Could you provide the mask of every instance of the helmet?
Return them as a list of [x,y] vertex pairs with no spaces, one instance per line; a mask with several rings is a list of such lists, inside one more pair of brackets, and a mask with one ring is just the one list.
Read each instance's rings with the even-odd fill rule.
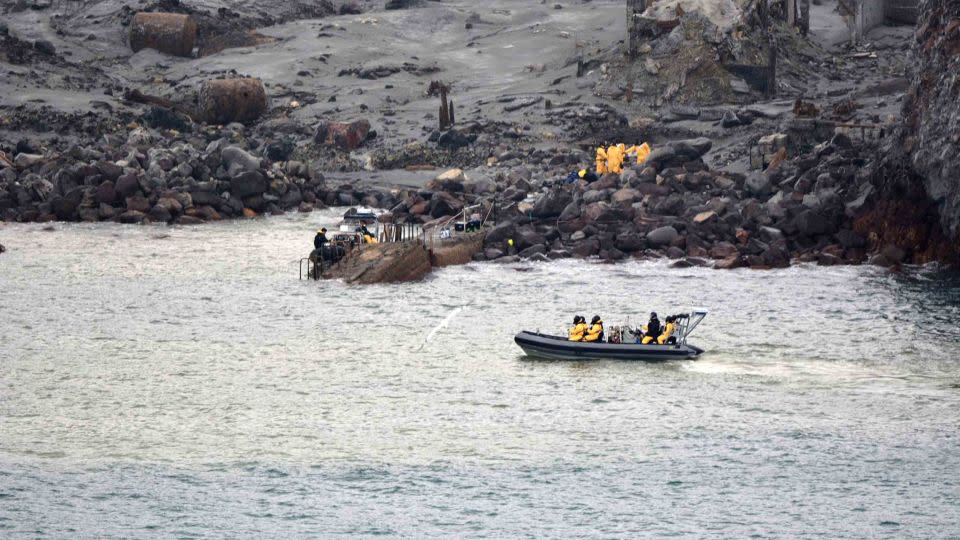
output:
[[657,313],[655,312],[651,312],[650,317],[653,318],[657,318]]
[[599,315],[595,315],[592,319],[591,324],[595,324],[602,321]]
[[583,179],[586,175],[587,174],[587,170],[586,169],[582,169],[578,172],[578,176]]
[[325,228],[321,228],[320,231],[322,233],[326,233],[327,231],[327,229]]
[[580,319],[580,317],[579,315],[575,315],[574,317],[573,324],[577,325]]

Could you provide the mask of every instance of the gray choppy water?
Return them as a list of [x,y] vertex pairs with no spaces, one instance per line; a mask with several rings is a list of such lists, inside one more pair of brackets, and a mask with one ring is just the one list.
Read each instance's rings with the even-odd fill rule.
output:
[[[52,232],[35,225],[2,225],[0,238],[11,250],[0,258],[0,537],[251,537],[365,535],[485,537],[645,536],[947,538],[960,536],[960,327],[960,278],[928,271],[895,276],[873,268],[794,268],[775,272],[668,270],[663,264],[634,262],[611,266],[573,260],[549,265],[472,265],[440,271],[422,284],[349,288],[337,283],[297,282],[297,263],[319,221],[335,219],[331,212],[188,228],[57,225]],[[511,340],[518,328],[560,329],[573,313],[602,314],[609,324],[688,306],[709,306],[713,311],[691,341],[709,350],[701,360],[660,365],[614,362],[561,363],[527,360]]]

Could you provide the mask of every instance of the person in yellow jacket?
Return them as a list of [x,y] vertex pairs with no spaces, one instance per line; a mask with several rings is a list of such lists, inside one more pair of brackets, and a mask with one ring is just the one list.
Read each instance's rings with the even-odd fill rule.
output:
[[622,148],[622,145],[612,145],[606,150],[608,168],[609,172],[619,174],[622,172],[622,167],[624,156],[624,152],[625,148]]
[[569,341],[583,341],[584,335],[587,330],[587,326],[584,317],[577,314],[574,318],[574,325],[569,332]]
[[626,155],[636,155],[636,160],[638,165],[642,165],[647,159],[651,151],[650,145],[646,142],[638,146],[634,145],[626,149]]
[[583,341],[588,342],[602,342],[604,335],[603,324],[599,315],[595,315],[592,319],[591,324]]
[[375,244],[379,243],[375,236],[367,229],[366,224],[361,224],[360,231],[364,241],[364,243],[371,244]]
[[602,175],[608,172],[608,168],[607,163],[608,157],[606,152],[603,147],[598,147],[596,153],[596,175]]
[[674,316],[668,316],[665,323],[664,327],[663,332],[657,339],[657,343],[662,345],[667,343],[670,338],[675,330],[676,324],[676,320]]

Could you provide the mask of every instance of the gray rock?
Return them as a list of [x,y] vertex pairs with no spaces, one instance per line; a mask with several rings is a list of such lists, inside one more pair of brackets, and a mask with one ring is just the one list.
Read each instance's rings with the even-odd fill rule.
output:
[[493,248],[488,248],[484,250],[484,257],[488,260],[494,260],[504,256],[504,252],[499,249]]
[[701,136],[700,138],[670,142],[677,156],[681,157],[687,160],[691,160],[699,158],[707,153],[712,147],[712,140]]
[[773,227],[761,226],[759,229],[760,238],[767,242],[771,242],[783,239],[784,236],[781,230]]
[[221,156],[221,161],[228,174],[232,177],[236,176],[245,172],[253,172],[260,169],[260,159],[238,147],[233,146],[222,149]]
[[508,221],[499,223],[487,233],[484,242],[487,246],[499,245],[504,244],[507,240],[516,236],[517,230],[516,225],[511,222]]
[[741,125],[741,121],[733,111],[725,111],[720,121],[721,127],[726,128],[730,128],[735,127]]
[[559,217],[559,221],[563,222],[570,221],[579,217],[581,212],[579,202],[573,201],[565,207],[563,211]]
[[812,210],[804,210],[797,215],[793,221],[793,225],[799,234],[810,237],[829,234],[832,234],[836,229],[834,222],[823,215]]
[[18,153],[14,159],[14,166],[21,170],[27,169],[36,165],[44,162],[45,160],[44,156],[38,154]]
[[673,226],[664,226],[653,230],[648,233],[646,238],[648,243],[653,247],[659,247],[669,245],[679,237],[678,231]]
[[543,218],[555,217],[560,215],[572,200],[572,195],[567,191],[560,189],[554,189],[541,196],[536,202],[531,212],[534,217]]
[[867,243],[866,239],[854,232],[848,229],[842,229],[836,234],[837,240],[843,247],[848,249],[853,248],[862,248],[866,247]]
[[754,171],[747,176],[744,183],[745,190],[752,195],[757,196],[763,196],[769,194],[772,190],[772,183],[769,177],[764,173]]
[[250,171],[242,172],[230,179],[230,191],[233,196],[241,198],[264,193],[268,186],[266,178],[257,170],[255,169]]
[[146,217],[145,213],[135,210],[128,210],[120,215],[117,219],[122,223],[129,224],[142,223]]
[[535,255],[540,254],[544,254],[548,251],[544,244],[537,244],[526,248],[522,250],[519,254],[522,258],[529,258]]
[[137,175],[133,174],[127,174],[118,178],[117,182],[115,184],[115,189],[119,197],[125,198],[133,195],[140,191],[140,184]]
[[95,194],[95,200],[99,203],[110,205],[117,200],[117,192],[113,182],[109,180],[106,180],[97,187]]

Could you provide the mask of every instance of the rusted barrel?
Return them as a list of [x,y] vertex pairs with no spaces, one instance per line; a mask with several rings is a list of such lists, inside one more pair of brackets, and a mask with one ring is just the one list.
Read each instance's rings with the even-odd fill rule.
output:
[[256,78],[240,78],[236,79],[218,79],[205,81],[201,86],[198,96],[199,113],[206,122],[214,124],[226,124],[232,122],[249,122],[257,119],[266,111],[268,103],[265,89],[261,80]]
[[189,57],[193,52],[193,48],[197,40],[197,23],[188,15],[182,15],[178,13],[137,13],[130,24],[130,47],[135,53],[141,49],[155,49],[163,53]]

